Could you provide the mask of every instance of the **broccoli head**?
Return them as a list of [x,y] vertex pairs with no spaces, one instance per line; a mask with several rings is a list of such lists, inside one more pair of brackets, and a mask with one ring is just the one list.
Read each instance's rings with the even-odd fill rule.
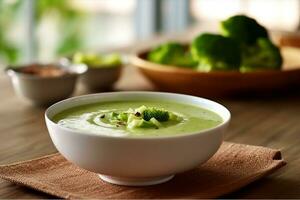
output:
[[170,120],[169,119],[169,112],[161,109],[155,108],[148,108],[144,110],[142,114],[144,120],[148,121],[152,119],[150,118],[155,118],[156,120],[161,122],[166,121]]
[[283,61],[279,48],[274,45],[269,39],[263,38],[259,38],[255,44],[250,46],[246,47],[243,48],[242,57],[242,64],[240,69],[242,72],[246,72],[253,71],[261,69],[280,69]]
[[161,45],[157,47],[150,51],[147,57],[149,61],[161,64],[172,65],[183,67],[193,67],[197,65],[197,64],[192,58],[192,57],[185,46],[181,44],[173,42],[169,42]]
[[203,71],[208,71],[229,70],[238,70],[241,62],[241,57],[240,48],[237,42],[229,38],[215,34],[205,33],[200,35],[194,39],[191,45],[191,52],[194,59],[198,61],[198,70]]
[[254,44],[258,38],[268,38],[268,33],[266,29],[258,23],[255,19],[248,17],[244,15],[237,15],[231,17],[226,20],[221,22],[221,32],[223,36],[229,37],[239,42],[239,43],[248,45],[249,44]]

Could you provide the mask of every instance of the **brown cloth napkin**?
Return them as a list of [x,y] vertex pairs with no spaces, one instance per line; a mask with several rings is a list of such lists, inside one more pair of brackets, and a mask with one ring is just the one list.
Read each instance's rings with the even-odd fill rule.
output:
[[119,186],[106,183],[101,180],[98,175],[80,168],[72,164],[59,154],[55,154],[32,160],[0,167],[0,177],[7,180],[59,197],[66,198],[110,198],[117,199],[124,198],[128,199],[135,198],[141,198],[145,199],[152,198],[183,198],[187,199],[196,198],[209,198],[218,197],[238,189],[268,174],[285,165],[285,163],[281,156],[280,151],[262,147],[230,143],[224,142],[218,152],[206,163],[193,170],[178,174],[170,181],[159,185],[143,187],[133,187]]

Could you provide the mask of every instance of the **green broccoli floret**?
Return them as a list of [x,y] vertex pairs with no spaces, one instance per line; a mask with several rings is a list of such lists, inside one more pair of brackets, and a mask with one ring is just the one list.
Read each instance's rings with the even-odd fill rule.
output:
[[197,64],[192,58],[192,57],[185,46],[181,44],[173,42],[169,42],[161,45],[155,48],[151,51],[149,53],[147,57],[148,60],[152,62],[169,65],[173,65],[183,67],[193,67],[197,65]]
[[229,37],[233,39],[242,44],[250,45],[256,43],[257,38],[268,38],[268,33],[266,29],[258,23],[255,19],[248,17],[244,15],[238,15],[230,17],[226,20],[221,22],[221,32],[223,36]]
[[111,112],[110,115],[110,119],[117,119],[119,114],[116,112]]
[[96,68],[105,67],[113,67],[120,66],[122,63],[121,57],[119,54],[115,53],[104,55],[89,53],[85,54],[78,52],[73,55],[73,62],[76,63],[83,63],[89,66],[90,67]]
[[270,40],[268,36],[267,30],[262,26],[258,24],[256,20],[246,16],[242,15],[237,15],[229,18],[221,23],[221,31],[224,36],[231,38],[238,42],[240,46],[242,54],[242,63],[240,69],[241,72],[246,72],[253,71],[261,69],[280,69],[282,64],[282,58],[279,50]]
[[250,46],[246,47],[243,48],[242,57],[242,64],[240,70],[242,72],[246,72],[253,71],[261,69],[280,69],[282,65],[283,61],[279,48],[272,43],[269,39],[263,38],[259,38],[255,44],[255,45]]
[[142,114],[143,119],[147,121],[151,120],[151,118],[155,118],[156,120],[160,122],[167,121],[168,121],[169,117],[169,112],[161,109],[155,108],[148,108],[144,110]]
[[122,112],[118,114],[117,119],[121,120],[122,121],[127,122],[128,118],[128,113],[124,112]]
[[191,45],[191,52],[194,59],[198,61],[198,70],[202,71],[227,70],[238,70],[241,62],[241,55],[239,45],[233,40],[220,35],[207,33],[205,33],[200,35],[194,39]]

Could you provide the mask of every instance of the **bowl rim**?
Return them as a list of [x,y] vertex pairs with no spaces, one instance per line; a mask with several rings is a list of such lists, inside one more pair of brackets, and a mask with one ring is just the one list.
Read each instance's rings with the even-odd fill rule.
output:
[[[79,71],[76,71],[72,69],[74,66],[69,66],[64,69],[61,67],[62,69],[66,71],[67,73],[57,76],[48,76],[44,77],[32,74],[29,74],[17,71],[19,69],[23,67],[26,67],[30,64],[25,64],[27,65],[22,65],[17,67],[15,66],[10,65],[5,68],[4,70],[7,75],[11,77],[15,76],[18,77],[29,79],[42,80],[54,80],[72,77],[76,77],[80,75],[85,73],[87,71],[87,67],[84,65],[78,65],[77,67]],[[31,63],[33,64],[42,65],[46,65],[43,63]],[[49,63],[55,65],[60,66],[60,64],[58,63]]]
[[[221,104],[211,100],[204,98],[190,95],[174,93],[164,92],[139,91],[122,91],[120,92],[112,92],[98,93],[78,96],[69,98],[58,102],[54,104],[47,108],[44,115],[46,123],[48,122],[53,126],[55,126],[65,131],[72,132],[72,134],[76,134],[84,136],[84,135],[94,137],[106,138],[124,140],[146,140],[144,139],[150,140],[173,139],[191,137],[201,134],[209,134],[211,131],[220,129],[226,127],[229,123],[231,119],[231,113],[226,107]],[[101,134],[98,134],[86,131],[82,133],[83,131],[73,129],[64,127],[59,125],[50,119],[49,112],[54,109],[60,104],[72,101],[77,100],[95,97],[96,96],[113,95],[115,94],[134,95],[138,94],[141,95],[146,94],[180,96],[186,98],[196,98],[210,104],[215,104],[213,105],[219,107],[225,111],[225,119],[221,114],[214,112],[218,115],[223,119],[222,123],[218,124],[217,126],[199,131],[184,134],[180,134],[164,136],[113,136]],[[84,103],[80,105],[85,105]],[[204,108],[208,110],[210,109]]]
[[132,65],[138,68],[141,68],[147,70],[152,70],[169,73],[168,72],[174,73],[187,74],[207,75],[216,76],[250,76],[265,75],[269,74],[276,75],[284,73],[289,73],[300,72],[300,67],[296,68],[286,69],[284,69],[284,67],[280,70],[260,70],[249,72],[245,72],[245,73],[238,71],[218,71],[204,72],[191,69],[187,68],[181,68],[177,66],[171,65],[166,65],[152,62],[148,60],[141,57],[142,54],[147,54],[151,49],[152,48],[148,48],[137,51],[130,55],[129,60]]
[[87,71],[85,72],[94,71],[92,72],[99,71],[117,71],[123,69],[121,68],[125,68],[124,67],[123,63],[122,65],[117,65],[110,67],[89,67],[89,66],[85,64],[87,67]]

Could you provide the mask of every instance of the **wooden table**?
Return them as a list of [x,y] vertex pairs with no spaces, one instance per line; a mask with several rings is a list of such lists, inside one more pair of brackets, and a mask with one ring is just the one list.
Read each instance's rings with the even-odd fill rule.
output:
[[[289,164],[275,173],[252,184],[240,190],[226,196],[226,198],[300,198],[300,96],[288,96],[279,97],[220,99],[215,99],[226,106],[231,110],[233,118],[228,132],[224,139],[228,141],[256,145],[260,145],[283,150],[283,156]],[[44,108],[36,108],[16,97],[8,78],[2,73],[0,79],[0,164],[6,164],[18,161],[34,158],[56,152],[47,132],[44,120]],[[116,87],[117,90],[152,90],[154,89],[148,81],[144,78],[133,68],[129,66],[124,71],[123,75]],[[24,187],[16,185],[4,180],[0,180],[0,198],[51,198],[51,197]],[[87,93],[82,89],[77,87],[76,95]]]

